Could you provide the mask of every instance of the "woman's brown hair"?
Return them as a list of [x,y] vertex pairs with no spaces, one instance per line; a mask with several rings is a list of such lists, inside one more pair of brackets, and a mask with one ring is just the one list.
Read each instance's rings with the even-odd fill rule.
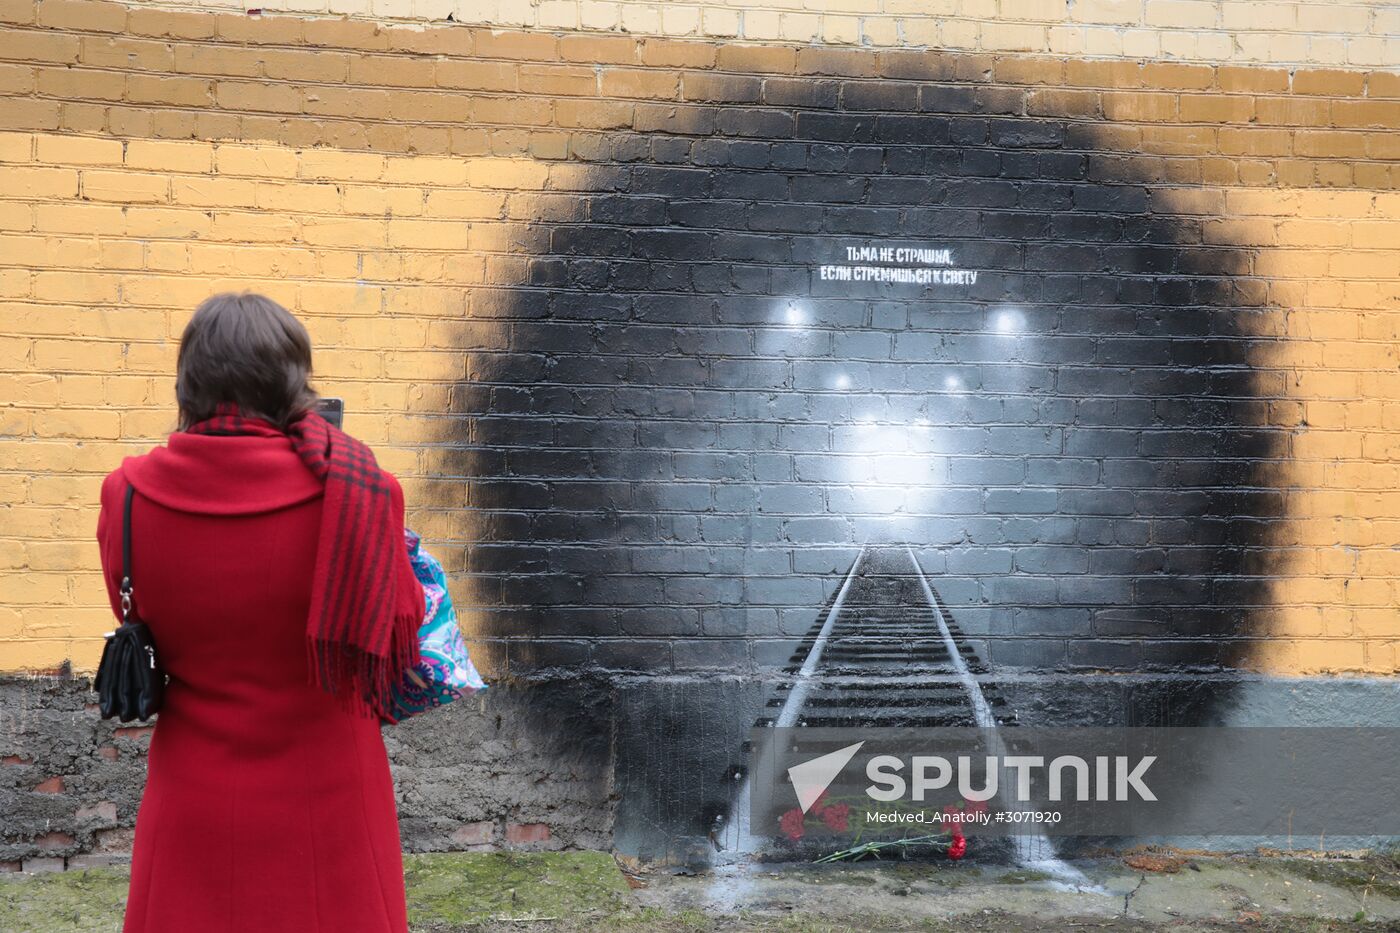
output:
[[308,383],[311,373],[311,341],[305,328],[286,308],[264,296],[247,292],[216,294],[200,304],[182,334],[178,356],[176,388],[180,430],[212,416],[219,402],[235,402],[245,416],[263,418],[283,429],[300,414],[313,407],[318,396]]

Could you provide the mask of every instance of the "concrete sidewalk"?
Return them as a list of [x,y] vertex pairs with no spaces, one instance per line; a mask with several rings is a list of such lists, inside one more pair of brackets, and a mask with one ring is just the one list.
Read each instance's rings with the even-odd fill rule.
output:
[[[764,865],[701,875],[625,872],[607,853],[464,853],[405,856],[413,933],[515,930],[568,931],[771,931],[836,933],[840,931],[1209,930],[1325,931],[1340,930],[1400,930],[1400,860],[1391,857],[1321,858],[1248,856],[1200,858],[1161,853],[1076,863],[1094,885],[1093,890],[1070,890],[1039,874],[975,862],[890,862],[835,866]],[[58,873],[0,876],[0,929],[12,933],[118,930],[127,879],[124,869],[106,868]]]

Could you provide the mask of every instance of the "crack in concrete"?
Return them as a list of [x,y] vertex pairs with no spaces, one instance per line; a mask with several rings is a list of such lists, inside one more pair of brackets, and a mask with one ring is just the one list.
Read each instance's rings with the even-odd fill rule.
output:
[[1146,882],[1146,874],[1141,874],[1137,885],[1130,891],[1125,894],[1122,915],[1126,918],[1129,911],[1130,903],[1132,899]]

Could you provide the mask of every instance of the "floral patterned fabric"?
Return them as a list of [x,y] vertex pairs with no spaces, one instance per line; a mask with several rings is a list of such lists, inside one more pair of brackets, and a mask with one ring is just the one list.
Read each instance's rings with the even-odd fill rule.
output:
[[445,575],[439,562],[421,546],[419,536],[406,528],[404,536],[411,563],[424,592],[424,617],[418,633],[421,660],[415,668],[408,672],[395,690],[391,709],[381,717],[385,722],[394,723],[429,709],[445,705],[461,697],[486,689],[486,685],[470,660],[447,588]]

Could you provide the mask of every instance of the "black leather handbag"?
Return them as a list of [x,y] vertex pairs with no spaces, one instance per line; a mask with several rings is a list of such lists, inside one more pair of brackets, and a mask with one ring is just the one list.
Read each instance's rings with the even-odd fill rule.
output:
[[101,717],[105,719],[116,716],[124,723],[135,718],[144,721],[160,710],[166,678],[158,662],[155,644],[148,626],[141,621],[134,605],[131,557],[131,518],[134,487],[128,485],[123,509],[121,604],[122,622],[115,631],[104,634],[106,641],[95,681]]

